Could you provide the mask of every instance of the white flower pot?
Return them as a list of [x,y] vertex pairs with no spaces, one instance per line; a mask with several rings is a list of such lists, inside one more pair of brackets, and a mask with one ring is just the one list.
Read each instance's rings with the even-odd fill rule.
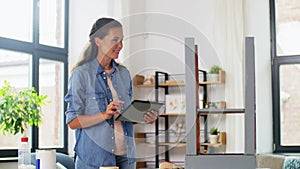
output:
[[218,142],[219,135],[210,135],[209,138],[211,144],[217,144]]
[[207,79],[207,81],[212,82],[218,82],[219,80],[219,74],[208,74]]

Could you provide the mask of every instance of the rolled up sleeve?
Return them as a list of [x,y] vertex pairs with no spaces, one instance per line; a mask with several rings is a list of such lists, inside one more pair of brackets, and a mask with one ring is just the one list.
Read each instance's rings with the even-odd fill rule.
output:
[[81,78],[84,77],[79,75],[81,74],[77,71],[74,71],[70,77],[68,85],[68,89],[67,93],[65,97],[65,101],[67,104],[67,109],[65,113],[66,117],[66,124],[70,123],[71,121],[79,115],[83,114],[84,113],[85,101],[85,94],[84,84],[82,83],[84,79]]

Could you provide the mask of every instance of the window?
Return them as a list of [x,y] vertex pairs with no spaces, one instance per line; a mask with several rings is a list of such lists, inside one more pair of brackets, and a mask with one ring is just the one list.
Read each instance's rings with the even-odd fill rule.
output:
[[64,1],[62,0],[51,1],[51,0],[44,0],[40,1],[40,16],[39,23],[40,21],[39,28],[39,40],[40,44],[57,47],[64,47],[64,29],[65,27],[64,22],[65,20],[63,19],[65,14],[63,8],[64,10]]
[[44,111],[44,119],[42,123],[39,128],[39,148],[64,148],[64,139],[63,134],[64,124],[64,100],[62,96],[64,96],[64,88],[63,90],[64,84],[64,67],[63,62],[46,59],[40,59],[39,64],[39,92],[43,95],[47,95],[51,102]]
[[0,36],[3,37],[29,42],[32,42],[32,25],[33,17],[32,19],[33,13],[33,0],[22,1],[16,0],[10,0],[5,2],[3,1],[1,2],[0,9],[1,26],[0,29]]
[[300,1],[294,0],[270,0],[271,31],[272,49],[272,62],[273,96],[274,140],[274,152],[300,152],[300,99],[299,101],[300,93],[299,87],[300,79],[300,45],[299,47],[300,39]]
[[[17,0],[1,1],[0,10],[1,25],[0,30],[0,87],[4,80],[10,81],[11,85],[19,89],[31,87],[35,87],[38,92],[43,95],[48,95],[48,99],[52,102],[42,109],[43,117],[43,123],[38,127],[29,128],[26,132],[30,138],[30,143],[33,151],[43,148],[54,148],[59,152],[67,153],[67,148],[68,136],[64,113],[65,109],[64,96],[66,92],[68,73],[67,60],[68,18],[68,0],[55,0],[57,1],[45,0],[39,1],[35,0],[19,1]],[[0,132],[0,157],[16,157],[21,135],[4,135]]]
[[[27,88],[31,86],[30,79],[31,70],[30,66],[32,55],[30,54],[12,51],[4,50],[0,50],[0,84],[2,85],[5,79],[6,80],[10,82],[12,86],[16,87],[18,89]],[[14,136],[9,134],[5,136],[4,137],[1,132],[0,137],[1,141],[2,140],[0,144],[0,150],[11,149],[17,149],[19,144],[18,140],[19,140],[22,135],[20,134]],[[29,131],[25,131],[27,132],[29,136],[30,135]]]

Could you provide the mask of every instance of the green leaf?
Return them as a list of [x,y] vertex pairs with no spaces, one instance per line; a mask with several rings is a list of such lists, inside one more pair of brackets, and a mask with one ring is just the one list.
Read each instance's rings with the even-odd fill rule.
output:
[[213,65],[210,70],[209,73],[214,74],[218,74],[221,69],[222,71],[222,68],[221,67],[217,65]]
[[47,95],[40,95],[36,92],[34,88],[30,88],[18,91],[17,89],[11,86],[9,82],[5,81],[1,89],[0,87],[0,129],[3,134],[5,134],[8,132],[12,134],[23,133],[27,127],[27,123],[31,126],[38,126],[42,121],[43,115],[41,111],[41,106],[51,102],[47,99]]

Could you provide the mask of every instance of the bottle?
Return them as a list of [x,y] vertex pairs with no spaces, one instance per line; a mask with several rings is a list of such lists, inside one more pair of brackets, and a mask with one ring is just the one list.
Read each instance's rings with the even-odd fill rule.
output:
[[22,137],[21,139],[21,143],[18,150],[18,169],[22,169],[28,167],[26,166],[31,165],[31,154],[30,154],[31,152],[30,147],[28,143],[28,137]]

